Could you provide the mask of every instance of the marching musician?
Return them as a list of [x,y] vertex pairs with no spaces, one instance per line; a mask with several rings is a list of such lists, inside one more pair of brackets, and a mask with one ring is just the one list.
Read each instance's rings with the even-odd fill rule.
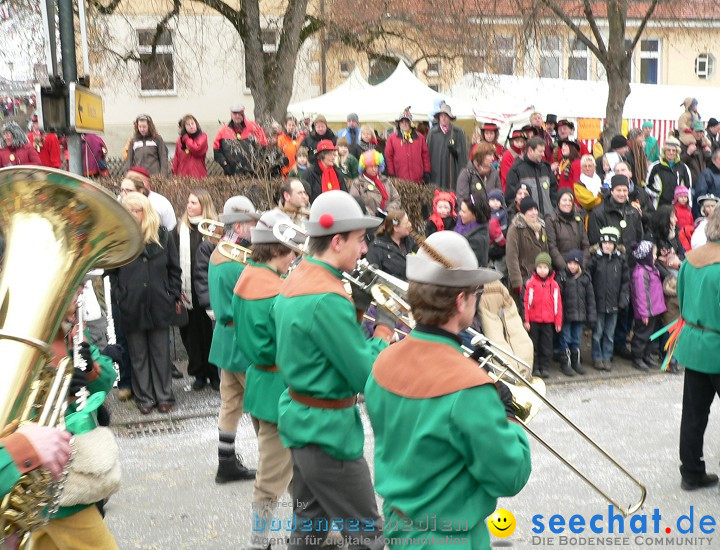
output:
[[[515,421],[510,391],[502,382],[494,383],[487,373],[461,351],[459,333],[471,325],[484,284],[500,279],[501,274],[493,270],[478,268],[478,262],[468,242],[456,232],[443,231],[432,234],[416,255],[407,257],[408,301],[417,324],[410,336],[379,354],[365,389],[367,407],[375,436],[375,479],[377,492],[384,498],[385,535],[391,548],[423,548],[437,544],[455,544],[455,538],[468,539],[463,548],[490,548],[488,532],[483,520],[495,510],[498,497],[516,495],[528,480],[531,468],[529,442],[523,430]],[[445,526],[447,530],[437,530],[428,524],[428,517],[437,517],[437,526]]]
[[[117,489],[117,485],[101,487],[101,479],[93,479],[93,488],[75,486],[71,495],[67,489],[62,495],[58,511],[47,524],[35,530],[31,537],[31,547],[35,550],[58,550],[68,548],[75,550],[86,550],[97,549],[110,550],[117,549],[116,541],[103,521],[101,513],[102,506],[95,506],[97,502],[105,498]],[[79,346],[77,358],[82,364],[74,364],[69,393],[69,405],[65,414],[66,418],[82,408],[80,404],[93,394],[100,392],[109,393],[117,377],[111,357],[118,355],[118,345],[107,345],[102,353],[89,341],[89,333],[85,332],[77,343],[75,338],[79,325],[77,321],[77,297],[82,289],[71,300],[55,339],[50,345],[55,356],[51,364],[56,366],[63,357],[73,354],[74,347]],[[93,456],[88,456],[87,448],[79,449],[76,442],[74,459],[70,466],[71,475],[74,468],[84,468],[88,461],[100,464],[109,459],[106,448],[96,446],[92,451]],[[93,489],[106,489],[107,493],[100,495]],[[81,394],[87,392],[84,400]]]
[[[255,478],[255,471],[245,467],[235,452],[235,439],[238,423],[243,413],[243,401],[245,390],[245,373],[249,365],[245,356],[236,344],[232,305],[233,290],[245,266],[222,255],[216,246],[210,256],[207,272],[208,291],[210,306],[215,324],[208,361],[221,369],[220,384],[221,402],[218,421],[219,433],[219,464],[215,482],[220,483],[251,479]],[[243,196],[234,196],[226,201],[220,220],[224,225],[223,241],[247,247],[252,228],[260,216],[251,201]]]
[[278,432],[278,402],[281,394],[287,388],[275,363],[276,350],[275,327],[272,309],[280,289],[283,279],[295,257],[293,250],[283,244],[273,233],[274,226],[279,223],[289,224],[291,220],[286,214],[274,210],[264,213],[251,233],[252,257],[241,274],[234,291],[233,304],[236,344],[240,348],[250,364],[246,373],[244,408],[250,415],[258,440],[258,468],[253,490],[250,549],[265,550],[270,544],[270,528],[278,500],[289,487],[292,477],[292,459],[289,449],[284,448]]
[[[276,363],[289,388],[280,396],[278,426],[283,444],[290,449],[293,461],[293,501],[295,525],[287,548],[318,548],[327,537],[329,518],[346,518],[341,531],[347,539],[354,539],[350,547],[383,548],[382,521],[378,512],[368,466],[363,456],[364,433],[355,397],[363,390],[373,362],[378,353],[388,345],[393,333],[389,327],[378,324],[373,338],[367,341],[357,321],[355,308],[343,285],[343,271],[352,271],[360,257],[367,251],[365,235],[367,229],[377,227],[381,219],[363,215],[359,205],[347,192],[332,190],[319,195],[312,205],[307,225],[309,237],[309,256],[295,268],[282,285],[274,307],[277,347]],[[359,528],[353,530],[350,520]]]

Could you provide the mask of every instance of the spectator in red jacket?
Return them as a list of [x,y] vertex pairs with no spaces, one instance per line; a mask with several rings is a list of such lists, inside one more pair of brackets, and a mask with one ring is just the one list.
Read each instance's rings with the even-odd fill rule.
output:
[[412,123],[412,116],[408,107],[396,122],[396,131],[389,136],[385,148],[385,159],[389,176],[412,181],[420,184],[429,182],[430,176],[430,157],[425,138],[422,134],[418,133]]
[[510,147],[505,150],[502,157],[500,167],[500,176],[502,185],[503,195],[505,192],[507,175],[516,159],[524,155],[527,139],[526,134],[521,130],[514,130],[511,135]]
[[558,191],[563,188],[574,189],[574,184],[580,181],[581,170],[580,153],[580,145],[575,141],[565,140],[560,143],[561,160],[558,164],[556,175],[558,180]]
[[3,139],[2,146],[0,149],[0,167],[14,166],[19,165],[41,165],[40,159],[36,150],[28,141],[27,136],[16,122],[12,121],[3,125],[2,129]]
[[40,159],[41,165],[54,168],[60,168],[62,164],[60,152],[60,144],[57,135],[53,133],[45,133],[40,129],[37,115],[33,115],[31,130],[28,134],[28,139],[30,143],[36,150]]
[[550,255],[546,252],[542,252],[537,255],[535,262],[535,270],[526,283],[524,297],[524,327],[529,332],[534,348],[534,365],[533,376],[539,376],[546,379],[549,375],[549,367],[553,346],[553,327],[556,333],[561,331],[563,322],[562,298],[559,286],[555,279]]
[[208,141],[207,134],[202,131],[196,118],[192,115],[188,114],[183,117],[180,122],[180,135],[176,143],[175,154],[172,163],[172,173],[177,176],[188,176],[198,178],[203,178],[207,177],[207,173],[205,157],[208,150]]

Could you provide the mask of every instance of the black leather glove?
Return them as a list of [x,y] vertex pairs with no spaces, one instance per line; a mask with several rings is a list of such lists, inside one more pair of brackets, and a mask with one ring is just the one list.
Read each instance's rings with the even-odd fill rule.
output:
[[423,181],[426,185],[427,184],[430,182],[431,174],[430,172],[424,172],[423,175]]
[[74,369],[69,388],[69,395],[73,396],[82,388],[87,386],[88,382],[87,376],[85,372],[80,369],[76,367]]
[[112,345],[108,345],[102,350],[101,354],[110,358],[114,363],[121,364],[122,362],[123,351],[121,346],[116,344]]
[[[85,367],[87,371],[91,370],[92,368],[93,361],[91,353],[89,344],[87,342],[83,342],[80,344],[79,353],[80,357],[84,360],[86,367]],[[76,369],[80,365],[75,365]]]
[[[486,350],[488,349],[482,346],[478,346],[475,350],[470,356],[470,358],[479,363],[482,363],[483,360],[488,357],[492,357],[491,353]],[[490,368],[487,363],[483,367],[489,374]]]
[[509,419],[515,419],[516,417],[514,409],[512,402],[513,397],[511,392],[507,385],[498,379],[495,383],[499,396],[504,405],[506,414]]
[[352,296],[356,309],[366,312],[368,309],[372,300],[372,297],[370,293],[353,286],[352,291]]

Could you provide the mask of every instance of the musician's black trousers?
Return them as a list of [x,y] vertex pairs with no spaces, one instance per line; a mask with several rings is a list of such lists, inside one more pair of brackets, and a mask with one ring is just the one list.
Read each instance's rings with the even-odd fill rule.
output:
[[711,405],[716,394],[720,396],[720,374],[708,374],[692,370],[686,366],[685,371],[683,401],[680,435],[680,458],[681,462],[680,471],[683,478],[689,481],[695,481],[705,475],[706,471],[703,455],[703,442]]

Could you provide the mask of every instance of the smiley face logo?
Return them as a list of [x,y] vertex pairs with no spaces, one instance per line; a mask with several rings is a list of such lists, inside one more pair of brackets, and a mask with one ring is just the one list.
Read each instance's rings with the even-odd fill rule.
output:
[[496,537],[503,538],[510,536],[515,531],[516,525],[516,521],[514,515],[506,509],[499,509],[489,516],[487,524],[490,532]]

